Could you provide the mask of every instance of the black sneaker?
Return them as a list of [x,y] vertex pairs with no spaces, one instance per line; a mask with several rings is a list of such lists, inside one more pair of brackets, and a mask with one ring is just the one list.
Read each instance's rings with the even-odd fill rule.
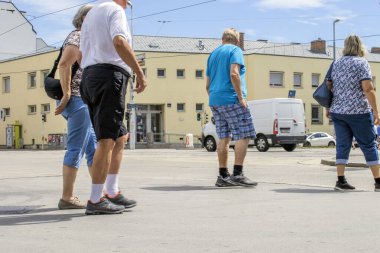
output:
[[351,185],[347,182],[342,183],[342,182],[337,181],[336,184],[335,188],[334,189],[339,191],[354,190],[355,190],[355,187]]
[[125,207],[125,209],[128,209],[136,206],[137,204],[136,200],[128,199],[123,195],[119,192],[116,196],[112,198],[107,195],[105,195],[105,199],[106,198],[111,202],[114,204],[119,205],[121,205]]
[[85,213],[86,215],[105,214],[119,214],[123,212],[125,208],[121,205],[116,205],[112,203],[107,199],[105,198],[101,198],[100,202],[96,203],[95,204],[90,201],[88,201]]
[[231,181],[230,176],[226,177],[223,178],[222,176],[218,176],[216,181],[215,186],[220,187],[225,187],[238,186],[233,182]]
[[247,187],[254,187],[259,183],[252,181],[248,178],[242,174],[238,175],[229,177],[231,181],[237,185]]
[[380,192],[380,183],[375,183],[375,190],[376,192]]

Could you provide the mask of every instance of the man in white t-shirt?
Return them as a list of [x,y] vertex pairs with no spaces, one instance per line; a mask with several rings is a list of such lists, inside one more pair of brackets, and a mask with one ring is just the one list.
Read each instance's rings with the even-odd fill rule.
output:
[[[112,214],[121,212],[136,205],[136,201],[127,198],[121,194],[118,184],[118,178],[125,142],[127,138],[127,131],[123,123],[125,108],[125,98],[128,81],[133,71],[136,75],[136,89],[137,93],[144,91],[146,84],[145,77],[136,59],[131,47],[132,39],[129,29],[125,12],[128,4],[128,0],[100,0],[99,4],[88,13],[82,26],[80,48],[82,55],[81,66],[84,70],[81,85],[81,95],[84,101],[88,106],[91,118],[98,142],[92,169],[92,187],[90,199],[87,204],[86,214]],[[102,198],[104,185],[106,194]]]

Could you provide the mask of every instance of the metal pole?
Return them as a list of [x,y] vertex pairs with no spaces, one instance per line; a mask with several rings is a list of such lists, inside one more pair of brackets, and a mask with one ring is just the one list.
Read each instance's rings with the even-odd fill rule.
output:
[[[130,137],[129,140],[130,149],[133,150],[135,149],[136,137],[136,110],[134,100],[134,81],[133,74],[132,72],[132,76],[130,79],[130,107],[131,105],[129,120]],[[128,1],[128,5],[130,6],[131,10],[131,24],[132,48],[133,50],[133,7],[131,1]]]
[[335,62],[336,58],[336,46],[335,31],[335,24],[340,21],[340,19],[336,19],[335,21],[334,19],[333,26],[333,59]]

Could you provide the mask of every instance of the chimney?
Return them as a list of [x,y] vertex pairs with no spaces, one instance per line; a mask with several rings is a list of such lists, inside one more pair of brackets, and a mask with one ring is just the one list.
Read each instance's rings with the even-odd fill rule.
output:
[[372,47],[371,49],[371,53],[378,54],[380,54],[380,47]]
[[311,42],[311,52],[316,53],[322,54],[326,54],[326,41],[321,39],[322,38],[318,38],[318,40],[315,40]]
[[239,35],[239,42],[238,46],[242,49],[243,52],[244,50],[244,37],[245,33],[240,32]]

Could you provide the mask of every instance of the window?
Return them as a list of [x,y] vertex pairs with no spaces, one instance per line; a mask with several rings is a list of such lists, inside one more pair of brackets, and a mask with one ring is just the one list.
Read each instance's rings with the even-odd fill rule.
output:
[[283,85],[283,72],[270,72],[270,86],[275,87],[282,87]]
[[313,73],[312,76],[312,87],[318,87],[320,82],[320,74]]
[[10,117],[10,108],[4,108],[5,116],[6,117]]
[[42,115],[44,113],[49,113],[50,111],[50,104],[41,104],[41,111]]
[[185,103],[177,103],[177,112],[184,112],[185,110]]
[[195,73],[195,77],[198,79],[203,79],[204,78],[203,75],[204,71],[202,70],[196,70]]
[[202,103],[197,103],[196,106],[196,112],[203,112],[204,110],[204,104]]
[[166,69],[157,69],[157,77],[162,78],[166,77]]
[[4,77],[3,80],[3,89],[2,87],[3,93],[10,93],[10,77]]
[[36,114],[37,108],[36,110],[36,105],[28,105],[28,114]]
[[142,68],[143,73],[146,78],[147,76],[147,69],[146,68]]
[[28,88],[36,88],[36,73],[34,72],[30,73],[28,75]]
[[183,69],[177,69],[177,78],[185,78],[185,70]]
[[311,114],[312,122],[310,123],[315,124],[323,124],[323,110],[321,106],[319,105],[312,105],[311,111],[313,112]]
[[42,76],[41,80],[42,78],[41,83],[41,87],[44,87],[44,81],[46,77],[47,77],[50,72],[49,70],[43,70],[41,73],[41,78]]
[[294,73],[294,79],[293,83],[294,87],[302,87],[302,73]]

